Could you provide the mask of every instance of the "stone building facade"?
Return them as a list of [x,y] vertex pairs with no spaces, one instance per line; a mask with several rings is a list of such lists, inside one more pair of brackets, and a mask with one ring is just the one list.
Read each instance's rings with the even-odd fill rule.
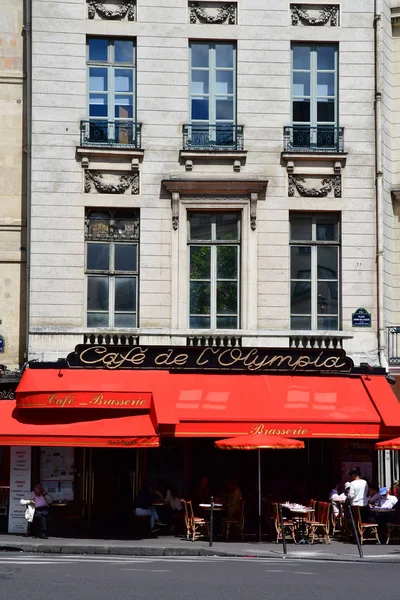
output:
[[[65,356],[77,344],[90,340],[123,342],[182,344],[241,344],[245,346],[342,345],[357,363],[385,364],[385,327],[378,289],[375,129],[375,0],[338,0],[333,3],[243,0],[239,2],[173,0],[155,4],[149,0],[107,2],[63,0],[58,3],[32,1],[32,138],[29,330],[29,359],[52,360]],[[386,298],[391,294],[391,283],[385,282]],[[386,243],[392,242],[387,222]],[[390,20],[389,5],[383,18]]]
[[1,348],[0,362],[10,369],[17,369],[23,363],[26,338],[25,304],[26,270],[26,223],[25,200],[26,162],[24,131],[25,101],[24,94],[23,55],[24,41],[24,13],[22,0],[1,0],[0,5],[0,153],[0,323]]

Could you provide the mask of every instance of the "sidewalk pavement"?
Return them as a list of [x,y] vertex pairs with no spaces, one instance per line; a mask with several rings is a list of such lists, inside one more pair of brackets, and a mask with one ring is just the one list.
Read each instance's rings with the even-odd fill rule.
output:
[[[268,558],[278,559],[283,557],[282,545],[268,542],[259,543],[253,542],[215,542],[211,548],[208,542],[199,540],[193,542],[169,536],[164,536],[154,539],[128,540],[54,538],[46,540],[35,538],[27,538],[16,535],[0,535],[0,552],[15,551],[58,554],[113,555],[144,556],[152,557],[161,556],[206,556]],[[333,540],[330,545],[322,543],[301,546],[288,543],[287,547],[288,551],[287,558],[293,559],[356,562],[362,560],[366,562],[393,562],[400,563],[400,545],[373,545],[366,543],[363,547],[364,558],[360,560],[356,545]]]

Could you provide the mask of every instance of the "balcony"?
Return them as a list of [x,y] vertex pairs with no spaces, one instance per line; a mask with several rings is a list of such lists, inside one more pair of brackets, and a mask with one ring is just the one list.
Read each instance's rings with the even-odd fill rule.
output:
[[400,366],[400,326],[390,326],[386,328],[387,334],[387,358],[389,365]]
[[285,126],[283,134],[284,140],[284,153],[323,154],[344,153],[344,127],[322,126],[314,127],[299,125],[293,126]]
[[183,124],[183,151],[231,152],[243,151],[244,143],[244,126],[231,124]]
[[142,143],[142,124],[137,122],[129,121],[89,120],[80,121],[80,147],[87,147],[129,149],[141,149]]

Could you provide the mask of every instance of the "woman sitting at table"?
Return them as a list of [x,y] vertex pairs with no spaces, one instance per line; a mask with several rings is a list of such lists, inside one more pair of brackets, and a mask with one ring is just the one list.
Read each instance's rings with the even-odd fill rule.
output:
[[150,484],[145,484],[137,495],[135,503],[135,512],[136,516],[150,516],[150,525],[152,534],[153,533],[159,530],[155,525],[165,525],[160,522],[158,514],[156,508],[152,505],[153,501],[154,493],[154,487]]
[[240,511],[242,496],[242,492],[236,481],[229,481],[228,484],[229,495],[225,504],[228,514],[228,519],[238,519],[240,516]]
[[165,499],[169,506],[171,511],[171,534],[175,534],[177,530],[179,535],[180,526],[183,522],[183,507],[179,493],[174,486],[169,486],[169,490],[168,488]]
[[202,477],[195,491],[195,502],[198,507],[200,504],[209,503],[211,494],[209,487],[209,481],[207,477]]

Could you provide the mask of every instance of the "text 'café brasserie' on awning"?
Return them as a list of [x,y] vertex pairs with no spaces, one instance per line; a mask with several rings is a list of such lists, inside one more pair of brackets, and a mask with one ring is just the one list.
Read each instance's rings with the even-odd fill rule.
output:
[[[336,483],[342,481],[348,468],[357,464],[371,481],[381,478],[374,443],[400,435],[400,404],[387,380],[383,369],[356,367],[342,349],[289,349],[253,348],[94,346],[80,345],[64,360],[53,363],[33,363],[25,370],[13,400],[7,398],[0,402],[0,492],[9,489],[11,494],[16,481],[29,490],[33,480],[41,480],[55,498],[82,508],[95,528],[109,509],[109,493],[112,488],[112,503],[121,515],[130,509],[135,493],[143,480],[166,479],[189,497],[201,477],[208,477],[216,490],[229,478],[237,480],[250,496],[254,491],[256,461],[252,453],[220,451],[214,447],[215,440],[254,433],[297,438],[305,441],[307,451],[266,454],[263,463],[263,490],[272,497],[318,495],[324,498]],[[25,467],[25,480],[20,476]]]

